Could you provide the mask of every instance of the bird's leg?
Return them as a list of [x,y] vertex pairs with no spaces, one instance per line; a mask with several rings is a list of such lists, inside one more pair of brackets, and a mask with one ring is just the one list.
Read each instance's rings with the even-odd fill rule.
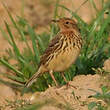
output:
[[52,69],[50,72],[49,70],[49,73],[51,76],[57,87],[58,87],[58,84],[53,74],[53,73]]
[[66,82],[67,88],[70,86],[75,87],[73,88],[78,89],[74,86],[69,84],[69,83],[65,77],[64,74],[64,72],[61,72],[61,74],[65,82]]
[[64,75],[64,72],[61,72],[61,74],[65,82],[68,83],[68,82]]

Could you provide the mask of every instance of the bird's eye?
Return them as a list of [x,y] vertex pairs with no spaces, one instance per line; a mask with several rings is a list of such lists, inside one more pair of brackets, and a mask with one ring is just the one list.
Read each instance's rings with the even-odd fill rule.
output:
[[67,24],[69,24],[68,20],[66,23]]

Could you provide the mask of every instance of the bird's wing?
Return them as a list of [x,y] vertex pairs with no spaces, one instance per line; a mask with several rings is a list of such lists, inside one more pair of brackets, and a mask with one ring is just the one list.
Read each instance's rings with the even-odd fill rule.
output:
[[43,64],[45,64],[49,59],[53,57],[53,53],[58,49],[62,47],[61,46],[63,42],[62,40],[64,39],[61,40],[61,36],[63,35],[59,34],[55,36],[51,41],[44,53],[41,57],[40,65]]

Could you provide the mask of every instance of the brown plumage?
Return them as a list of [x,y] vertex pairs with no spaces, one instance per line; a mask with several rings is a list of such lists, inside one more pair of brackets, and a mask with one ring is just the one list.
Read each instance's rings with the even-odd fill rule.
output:
[[61,74],[65,81],[67,82],[65,77],[64,76],[63,72],[73,64],[79,55],[82,45],[82,41],[79,30],[77,24],[74,20],[67,18],[62,18],[58,20],[53,20],[53,22],[55,22],[59,25],[60,29],[60,32],[53,38],[48,47],[45,51],[41,58],[40,65],[38,71],[26,82],[25,86],[27,87],[31,86],[33,82],[35,82],[40,75],[46,72],[49,72],[57,87],[57,85],[58,85],[56,80],[55,79],[53,75],[53,72],[61,72]]

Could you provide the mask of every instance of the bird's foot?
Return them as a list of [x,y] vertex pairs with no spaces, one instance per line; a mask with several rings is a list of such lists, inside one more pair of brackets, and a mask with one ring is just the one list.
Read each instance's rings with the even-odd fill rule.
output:
[[67,81],[66,86],[67,90],[69,87],[74,87],[72,88],[77,89],[77,87],[73,85],[72,85],[68,82]]

